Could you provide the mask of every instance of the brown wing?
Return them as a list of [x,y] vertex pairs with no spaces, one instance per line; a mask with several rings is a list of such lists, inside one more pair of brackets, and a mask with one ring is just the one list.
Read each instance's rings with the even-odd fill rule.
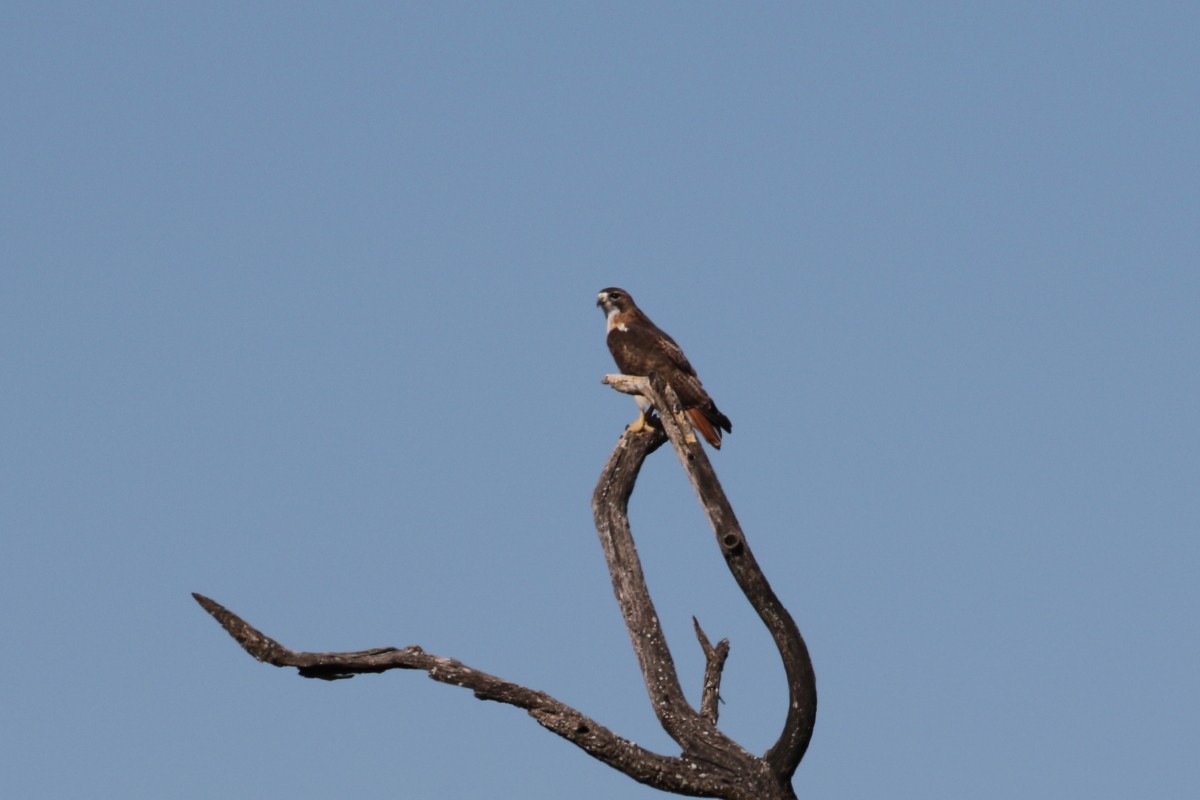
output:
[[631,322],[620,328],[614,328],[607,334],[607,342],[618,368],[625,374],[643,376],[655,372],[667,379],[669,375],[680,374],[695,377],[695,372],[677,344],[666,334],[651,324]]
[[644,376],[654,372],[670,385],[679,397],[682,407],[687,410],[695,426],[713,447],[719,448],[721,443],[720,428],[731,433],[731,421],[719,411],[703,387],[694,369],[676,342],[643,316],[642,320],[626,324],[626,330],[612,329],[607,336],[607,343],[618,367],[624,374]]

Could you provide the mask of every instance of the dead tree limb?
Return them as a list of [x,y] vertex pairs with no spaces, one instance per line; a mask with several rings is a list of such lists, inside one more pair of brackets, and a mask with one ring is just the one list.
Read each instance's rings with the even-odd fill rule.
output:
[[394,669],[422,670],[434,680],[472,690],[477,698],[505,703],[524,709],[544,727],[576,745],[592,756],[638,781],[669,791],[696,796],[710,796],[696,790],[706,777],[703,773],[679,774],[679,759],[656,754],[627,740],[544,692],[532,690],[470,667],[457,660],[433,655],[416,646],[401,648],[387,647],[355,652],[300,652],[289,649],[254,628],[232,612],[205,596],[193,592],[194,597],[252,657],[277,667],[295,667],[303,677],[333,680],[349,678],[359,674],[379,673]]
[[[623,392],[644,395],[658,411],[659,420],[701,502],[731,574],[768,629],[782,658],[789,692],[789,704],[783,730],[775,743],[762,757],[770,773],[787,785],[807,748],[814,728],[817,699],[814,674],[807,648],[795,622],[775,594],[757,562],[703,448],[695,436],[672,389],[654,376],[647,378],[609,374],[604,382]],[[652,647],[638,647],[642,642],[658,645],[667,650],[647,595],[648,613],[627,612],[616,570],[612,569],[614,583],[653,703],[668,688],[678,688],[677,678],[673,684],[662,678],[663,671],[673,672],[669,651],[660,655]],[[597,508],[605,482],[603,477],[592,501],[603,543],[605,523],[628,531],[627,510],[628,494],[612,497],[605,510],[611,521],[603,520]],[[669,719],[660,714],[660,723],[687,750],[689,743],[676,736],[670,726],[678,726],[678,708],[667,706],[673,715]],[[645,589],[638,566],[637,582]],[[664,435],[651,428],[651,438]],[[643,621],[647,615],[653,619],[652,626]],[[655,703],[656,713],[664,704]]]
[[[655,713],[664,729],[682,748],[678,757],[658,754],[632,743],[553,697],[472,668],[456,660],[431,654],[416,646],[348,652],[300,652],[286,648],[210,598],[192,595],[254,659],[280,667],[296,667],[302,677],[335,680],[396,669],[420,670],[436,681],[471,689],[479,699],[503,702],[526,710],[539,724],[637,781],[670,793],[735,800],[795,800],[790,780],[811,736],[817,700],[811,664],[795,623],[777,599],[757,565],[701,446],[680,414],[661,411],[678,407],[672,391],[655,380],[610,375],[605,381],[625,392],[634,389],[652,400],[663,426],[624,434],[609,458],[593,495],[593,512],[618,602],[623,613]],[[644,459],[670,438],[706,510],[731,573],[770,631],[782,655],[789,686],[789,709],[779,741],[760,758],[747,751],[716,728],[720,678],[730,644],[724,640],[713,647],[695,620],[695,629],[706,659],[701,709],[697,712],[687,702],[645,582],[628,522],[627,506]]]
[[[730,504],[703,448],[698,442],[671,389],[653,376],[648,379],[634,379],[636,393],[643,393],[660,412],[659,416],[683,467],[699,498],[712,527],[728,567],[739,586],[768,629],[782,657],[789,693],[789,706],[783,729],[777,741],[764,756],[776,773],[790,779],[808,747],[814,729],[817,700],[814,671],[807,647],[794,620],[775,594],[753,555]],[[606,382],[618,377],[623,379],[629,376],[608,376]],[[663,413],[662,409],[669,409],[672,413]]]

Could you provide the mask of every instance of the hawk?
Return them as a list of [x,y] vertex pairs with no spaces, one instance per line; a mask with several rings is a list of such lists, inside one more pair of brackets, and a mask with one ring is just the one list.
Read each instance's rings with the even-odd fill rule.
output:
[[[598,293],[597,305],[604,311],[607,321],[607,343],[619,370],[624,374],[645,377],[654,372],[673,389],[691,423],[710,445],[718,450],[721,446],[721,430],[732,433],[731,422],[717,407],[704,389],[693,368],[676,342],[649,319],[637,306],[628,292],[619,288],[608,288]],[[634,424],[635,431],[645,424],[645,415],[650,405],[646,397],[635,395],[642,413]]]

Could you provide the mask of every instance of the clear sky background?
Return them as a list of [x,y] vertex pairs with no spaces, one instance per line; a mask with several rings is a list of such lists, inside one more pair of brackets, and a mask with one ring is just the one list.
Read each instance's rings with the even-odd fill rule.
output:
[[[794,782],[802,798],[1185,798],[1200,792],[1200,498],[1200,55],[1200,13],[1194,3],[323,4],[6,2],[1,10],[0,449],[0,793],[6,798],[659,797],[546,732],[521,712],[405,672],[322,683],[251,661],[190,598],[205,592],[291,647],[316,650],[414,644],[552,694],[647,747],[674,752],[650,711],[592,526],[589,494],[634,405],[599,382],[612,368],[594,293],[622,285],[681,343],[735,429],[714,461],[760,561],[809,640],[821,695],[815,738]],[[661,450],[648,464],[631,504],[635,536],[686,687],[696,700],[703,666],[689,618],[731,641],[722,727],[756,752],[775,741],[786,704],[782,672],[767,635],[737,591],[673,455]]]

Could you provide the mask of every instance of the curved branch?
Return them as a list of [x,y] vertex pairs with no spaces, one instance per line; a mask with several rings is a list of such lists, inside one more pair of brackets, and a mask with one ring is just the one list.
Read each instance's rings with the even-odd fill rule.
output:
[[[684,750],[731,769],[741,768],[751,755],[719,731],[712,720],[696,712],[685,698],[671,653],[647,588],[628,521],[628,502],[642,465],[647,455],[667,440],[661,430],[650,428],[637,433],[626,432],[619,441],[603,471],[593,495],[593,509],[597,530],[609,569],[615,594],[625,620],[654,711],[664,729]],[[731,763],[730,754],[736,754],[736,763]]]
[[690,425],[679,409],[678,399],[669,386],[655,376],[640,378],[625,376],[607,376],[604,381],[624,392],[642,394],[658,409],[662,424],[711,524],[728,567],[739,586],[768,629],[782,657],[789,693],[789,706],[782,731],[776,743],[762,756],[782,780],[790,781],[811,740],[817,705],[815,676],[807,647],[794,620],[775,594],[753,555],[730,504],[703,449],[692,432]]
[[[619,390],[646,395],[660,412],[662,425],[624,433],[610,457],[593,494],[593,511],[618,602],[623,613],[655,713],[664,729],[683,748],[680,757],[664,756],[641,748],[545,693],[508,682],[451,659],[431,654],[416,646],[347,652],[300,652],[286,648],[216,602],[196,593],[194,597],[253,658],[280,667],[295,667],[303,677],[335,680],[396,669],[422,670],[434,680],[471,689],[479,699],[497,701],[525,709],[539,724],[637,781],[676,794],[744,800],[795,800],[790,779],[811,737],[816,705],[812,666],[797,627],[762,575],[702,448],[681,414],[660,411],[679,407],[673,391],[655,379],[609,376],[605,381]],[[729,646],[725,640],[712,647],[697,623],[696,632],[705,653],[706,667],[701,711],[697,712],[685,699],[673,661],[646,586],[628,522],[628,502],[643,462],[669,438],[700,498],[732,574],[774,637],[782,656],[789,685],[790,703],[784,730],[776,744],[760,759],[721,733],[716,726],[720,676]]]
[[264,634],[218,603],[196,592],[193,596],[254,659],[279,667],[295,667],[303,677],[331,680],[350,678],[357,674],[380,673],[394,669],[423,670],[432,680],[469,689],[480,699],[500,702],[524,709],[542,726],[577,746],[595,758],[640,782],[668,792],[699,797],[732,797],[731,786],[737,778],[696,758],[664,756],[645,749],[622,737],[544,692],[533,690],[472,668],[454,659],[434,655],[417,646],[401,648],[388,647],[352,652],[303,652],[291,650]]

